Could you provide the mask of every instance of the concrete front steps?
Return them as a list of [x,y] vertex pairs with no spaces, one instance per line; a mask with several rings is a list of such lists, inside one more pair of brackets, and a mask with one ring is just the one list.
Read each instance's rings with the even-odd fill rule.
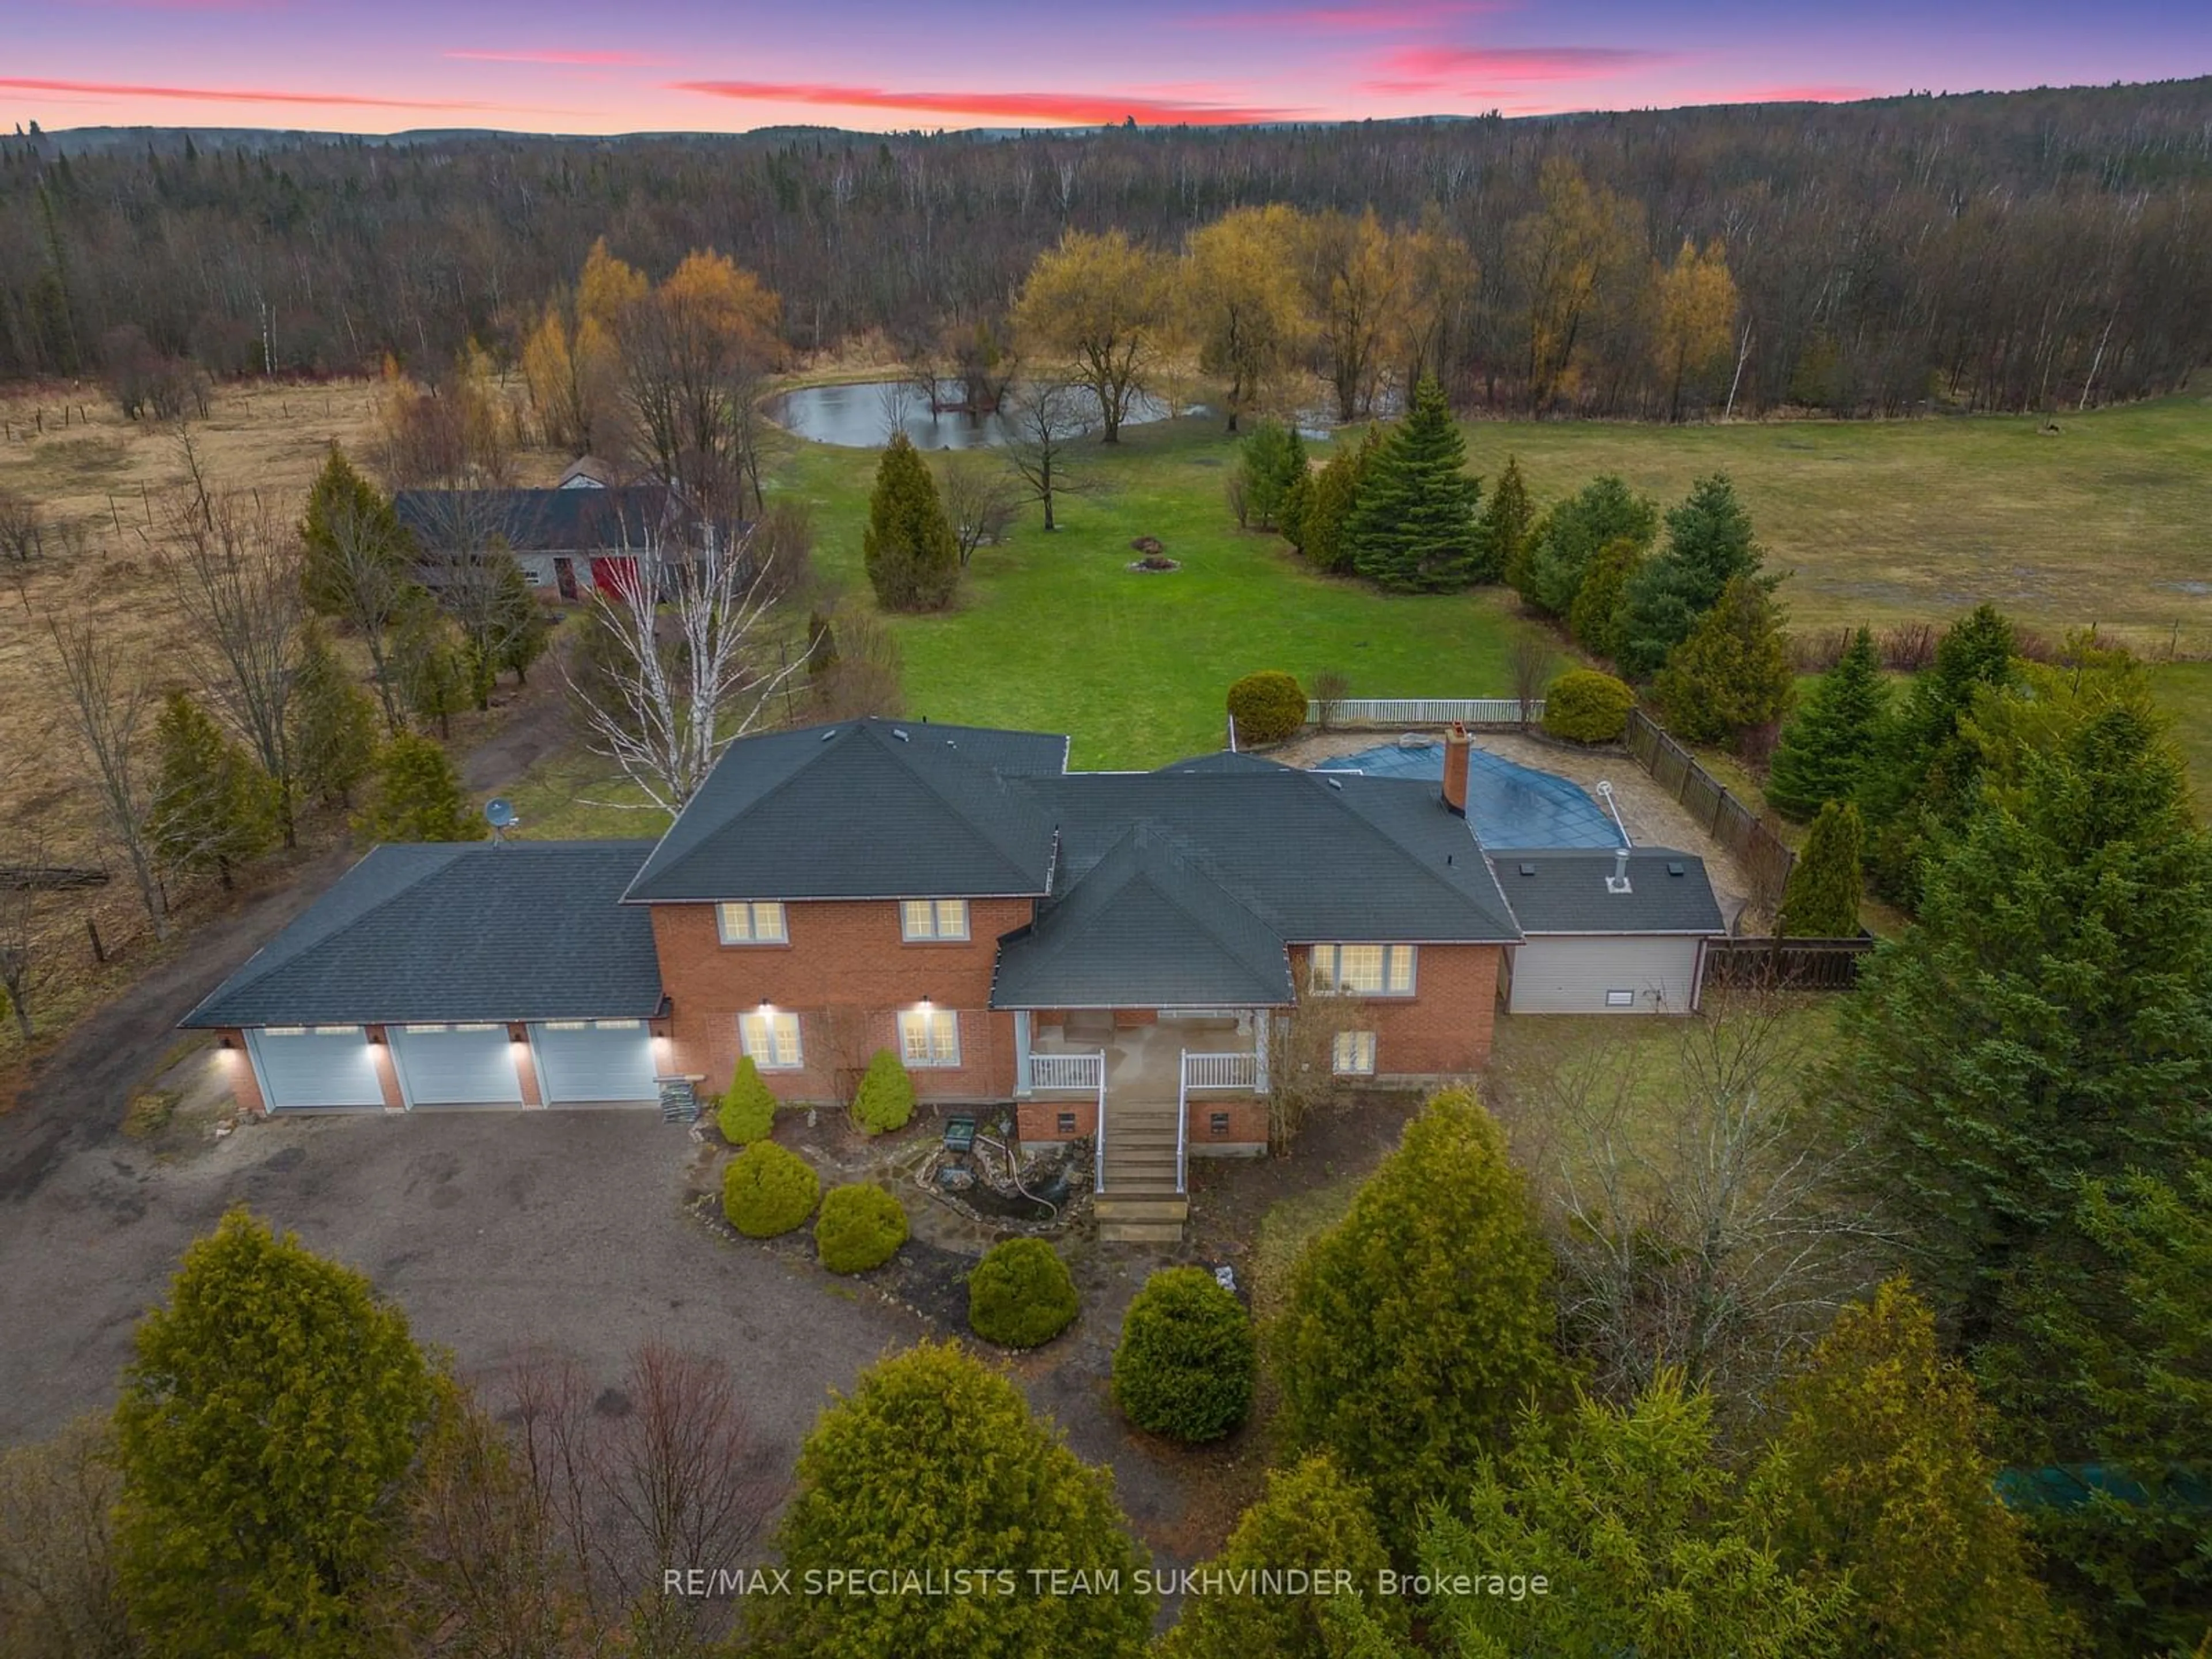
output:
[[1188,1196],[1177,1190],[1177,1107],[1175,1103],[1125,1102],[1109,1099],[1106,1111],[1102,1188],[1093,1204],[1101,1242],[1166,1243],[1180,1243],[1188,1212]]

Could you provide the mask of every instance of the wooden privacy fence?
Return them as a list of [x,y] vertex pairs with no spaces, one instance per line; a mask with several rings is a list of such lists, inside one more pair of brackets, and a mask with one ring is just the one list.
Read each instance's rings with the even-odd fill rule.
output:
[[1768,987],[1802,990],[1849,990],[1856,985],[1861,963],[1876,941],[1864,933],[1855,939],[1736,938],[1711,941],[1707,946],[1704,982],[1707,987],[1735,988]]
[[1759,820],[1759,817],[1638,709],[1631,711],[1625,736],[1629,751],[1658,784],[1674,795],[1692,817],[1741,860],[1756,893],[1769,906],[1778,902],[1795,863],[1795,853]]
[[1541,720],[1545,705],[1541,698],[1529,700],[1525,705],[1516,698],[1413,699],[1344,699],[1328,701],[1309,699],[1307,718],[1310,723],[1322,724],[1326,707],[1328,724],[1334,728],[1349,726],[1440,726],[1455,722],[1468,726],[1516,726]]

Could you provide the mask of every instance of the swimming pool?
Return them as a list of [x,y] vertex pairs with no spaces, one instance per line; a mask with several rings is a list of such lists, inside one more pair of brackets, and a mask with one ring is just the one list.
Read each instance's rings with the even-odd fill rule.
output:
[[[1516,763],[1477,748],[1470,751],[1468,815],[1482,842],[1492,848],[1616,848],[1622,838],[1610,815],[1587,792],[1566,779]],[[1317,770],[1360,771],[1367,775],[1443,781],[1443,746],[1440,742],[1413,749],[1386,744],[1322,763]]]

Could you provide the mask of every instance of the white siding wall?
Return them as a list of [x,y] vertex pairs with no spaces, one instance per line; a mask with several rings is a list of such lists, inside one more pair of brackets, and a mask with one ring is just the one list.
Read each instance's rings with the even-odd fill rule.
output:
[[[1688,1013],[1692,1011],[1696,994],[1700,941],[1697,939],[1618,936],[1535,936],[1512,950],[1510,1012]],[[1608,993],[1632,992],[1633,1004],[1625,1007],[1608,1004]]]

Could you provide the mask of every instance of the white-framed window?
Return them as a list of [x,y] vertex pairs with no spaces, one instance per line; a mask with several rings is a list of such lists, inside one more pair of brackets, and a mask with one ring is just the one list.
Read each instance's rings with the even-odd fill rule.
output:
[[1404,996],[1414,994],[1416,948],[1410,945],[1352,944],[1318,944],[1312,948],[1312,982],[1317,989],[1366,996]]
[[799,1018],[796,1012],[763,1011],[739,1015],[739,1032],[742,1052],[751,1058],[761,1070],[792,1070],[802,1067],[803,1057]]
[[1333,1071],[1339,1075],[1372,1075],[1376,1068],[1376,1034],[1371,1030],[1339,1032],[1333,1040]]
[[901,1012],[896,1017],[902,1058],[908,1066],[934,1067],[957,1067],[961,1062],[959,1031],[956,1011],[925,1008]]
[[902,902],[901,910],[902,939],[908,942],[944,940],[967,940],[969,937],[969,907],[966,899],[911,899]]
[[720,942],[725,945],[783,945],[788,942],[784,904],[780,902],[725,902],[716,905],[718,931]]

